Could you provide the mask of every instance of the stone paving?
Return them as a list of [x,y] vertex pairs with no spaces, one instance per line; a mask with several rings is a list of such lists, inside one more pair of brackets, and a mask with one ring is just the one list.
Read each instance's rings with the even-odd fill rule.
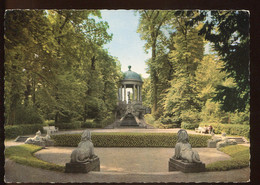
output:
[[[168,159],[174,155],[174,148],[127,148],[129,147],[119,148],[113,147],[107,148],[95,147],[95,154],[100,158],[101,164],[101,171],[104,172],[160,172],[168,172]],[[68,162],[69,162],[71,153],[74,148],[72,147],[49,147],[40,151],[35,154],[36,157],[42,160],[61,165],[63,165]],[[214,148],[194,148],[200,155],[201,160],[206,164],[222,160],[227,160],[231,157],[219,151]]]
[[79,182],[89,183],[140,183],[144,182],[149,183],[153,183],[186,182],[206,182],[210,183],[219,182],[248,182],[250,178],[250,168],[245,168],[236,170],[232,170],[223,172],[209,172],[193,173],[171,172],[159,172],[155,173],[153,172],[147,173],[141,172],[135,173],[137,172],[90,172],[86,174],[76,174],[57,172],[42,169],[21,165],[7,159],[5,166],[5,182],[17,182],[38,183],[40,182],[45,183],[50,182],[69,183],[81,183]]

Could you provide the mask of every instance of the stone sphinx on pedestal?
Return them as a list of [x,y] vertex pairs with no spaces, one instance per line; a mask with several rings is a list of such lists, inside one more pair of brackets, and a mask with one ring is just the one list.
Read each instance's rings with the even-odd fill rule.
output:
[[54,141],[51,139],[50,134],[47,130],[47,133],[45,137],[42,137],[41,135],[41,131],[39,130],[37,131],[35,136],[31,138],[27,138],[25,142],[25,144],[32,144],[45,147],[48,146],[52,146],[54,145]]
[[41,135],[41,131],[39,129],[36,133],[36,135],[34,137],[26,139],[25,144],[32,144],[45,147],[45,143]]
[[191,146],[188,141],[189,141],[188,135],[186,130],[181,129],[181,130],[178,131],[178,138],[177,143],[175,147],[175,153],[173,157],[169,159],[169,171],[181,171],[185,173],[194,172],[200,172],[205,171],[205,164],[200,161],[200,159],[199,155],[196,151],[192,150]]
[[78,147],[74,150],[73,151],[71,155],[71,159],[70,163],[66,163],[66,167],[65,172],[70,173],[87,173],[90,171],[100,171],[100,161],[98,157],[94,153],[94,146],[91,140],[91,134],[89,130],[85,130],[82,135],[81,137],[81,141],[78,145]]

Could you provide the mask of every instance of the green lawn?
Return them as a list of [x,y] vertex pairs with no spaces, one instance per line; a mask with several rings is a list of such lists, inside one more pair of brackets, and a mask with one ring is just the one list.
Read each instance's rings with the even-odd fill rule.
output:
[[250,154],[250,152],[249,147],[240,145],[232,145],[220,149],[220,151],[221,151],[229,155],[233,159],[223,161],[219,161],[206,165],[206,170],[209,171],[225,171],[233,169],[238,169],[242,168],[247,167],[249,166]]
[[60,171],[64,171],[65,167],[60,165],[50,163],[43,161],[39,159],[34,156],[34,153],[42,149],[42,147],[33,145],[25,144],[24,145],[14,146],[13,146],[6,148],[5,153],[5,157],[10,159],[16,162],[21,164],[44,169],[51,170]]

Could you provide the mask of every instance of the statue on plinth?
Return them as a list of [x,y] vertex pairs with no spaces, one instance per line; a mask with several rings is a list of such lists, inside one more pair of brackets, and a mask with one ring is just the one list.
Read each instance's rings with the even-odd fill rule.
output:
[[71,157],[71,162],[74,163],[85,163],[92,160],[92,159],[96,157],[96,155],[94,153],[94,146],[91,140],[91,134],[89,130],[85,130],[82,135],[81,137],[81,141],[78,145],[78,147],[72,152]]
[[45,147],[46,146],[53,146],[54,144],[53,140],[51,140],[50,134],[47,130],[47,133],[45,137],[42,137],[41,135],[41,131],[39,130],[37,131],[35,136],[31,138],[28,138],[25,142],[25,144],[32,144]]
[[100,171],[100,161],[98,157],[94,153],[94,146],[91,140],[91,133],[89,130],[85,130],[82,135],[81,137],[81,141],[78,145],[78,146],[71,154],[71,159],[69,163],[66,163],[66,165],[65,172],[70,173],[87,173],[90,171]]
[[170,158],[169,163],[169,171],[181,171],[185,173],[197,172],[201,172],[205,171],[205,163],[201,163],[199,155],[196,151],[192,150],[191,146],[189,143],[189,137],[186,130],[182,129],[181,128],[178,132],[178,138],[177,143],[175,146],[175,152],[174,156]]
[[196,151],[193,151],[191,146],[189,143],[189,138],[186,130],[182,129],[178,131],[178,138],[177,143],[175,147],[175,153],[173,157],[174,159],[181,160],[184,162],[193,163],[201,163],[199,155]]
[[34,144],[36,142],[42,142],[43,141],[41,135],[41,131],[39,130],[37,131],[35,136],[31,138],[28,138],[25,142],[25,144]]

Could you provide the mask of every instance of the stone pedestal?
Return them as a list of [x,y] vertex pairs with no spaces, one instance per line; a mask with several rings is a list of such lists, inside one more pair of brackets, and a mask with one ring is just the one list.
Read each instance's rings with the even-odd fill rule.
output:
[[15,140],[15,142],[24,142],[30,137],[26,136],[18,136]]
[[47,140],[45,141],[45,145],[46,147],[50,146],[54,146],[54,141],[52,140]]
[[46,146],[44,141],[29,141],[25,144],[31,144],[44,147],[45,149]]
[[208,148],[216,148],[217,142],[216,141],[208,140],[207,145]]
[[205,170],[205,163],[187,163],[180,161],[182,160],[178,160],[171,158],[170,157],[169,164],[169,171],[181,171],[185,173],[191,173],[204,172]]
[[92,160],[94,161],[83,163],[66,163],[65,173],[66,172],[67,173],[87,173],[91,171],[100,171],[100,161],[98,157],[97,157]]

